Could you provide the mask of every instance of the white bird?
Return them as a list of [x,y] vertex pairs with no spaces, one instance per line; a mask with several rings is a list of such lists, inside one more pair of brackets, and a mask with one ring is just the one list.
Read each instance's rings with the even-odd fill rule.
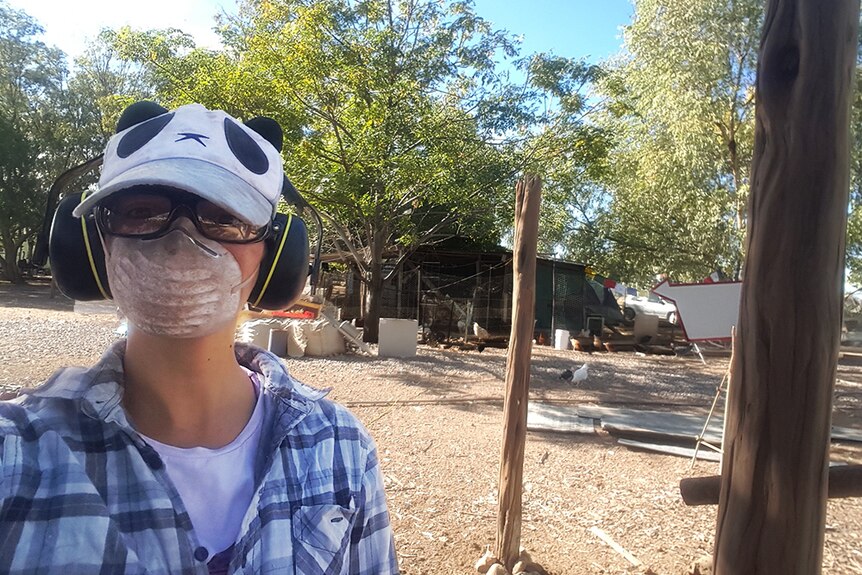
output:
[[474,322],[473,327],[474,335],[481,339],[485,339],[489,337],[489,332],[484,328],[479,325],[478,322]]
[[581,367],[574,371],[572,378],[572,382],[575,383],[583,381],[587,379],[588,375],[588,364],[584,363]]

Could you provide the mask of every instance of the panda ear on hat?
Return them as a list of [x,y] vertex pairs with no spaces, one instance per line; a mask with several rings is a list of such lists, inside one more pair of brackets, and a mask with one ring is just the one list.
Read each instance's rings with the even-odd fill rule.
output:
[[253,130],[269,142],[277,151],[281,152],[283,145],[283,132],[281,127],[275,119],[263,116],[257,116],[245,122],[246,126]]
[[129,105],[122,113],[117,123],[116,133],[122,132],[130,127],[166,113],[170,111],[160,105],[151,101],[142,100]]

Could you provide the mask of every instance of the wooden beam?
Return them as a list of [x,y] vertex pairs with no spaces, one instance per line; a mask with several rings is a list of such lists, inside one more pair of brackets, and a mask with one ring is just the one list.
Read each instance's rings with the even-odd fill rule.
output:
[[[839,498],[862,497],[862,465],[843,465],[830,467],[828,479],[828,498]],[[721,477],[717,475],[703,477],[685,478],[680,481],[680,490],[684,503],[690,506],[718,504]]]
[[859,0],[767,0],[758,71],[755,147],[752,169],[746,261],[732,377],[734,388],[729,401],[714,558],[715,575],[778,573],[785,575],[813,575],[821,572],[824,535],[832,393],[839,341],[844,267],[844,242],[849,183],[848,155],[850,98],[856,58]]
[[511,572],[518,559],[521,533],[523,465],[526,435],[526,426],[535,304],[535,280],[539,211],[541,196],[541,180],[534,176],[527,176],[516,184],[515,230],[513,262],[514,285],[513,290],[513,318],[507,359],[503,438],[499,481],[497,531],[495,554]]

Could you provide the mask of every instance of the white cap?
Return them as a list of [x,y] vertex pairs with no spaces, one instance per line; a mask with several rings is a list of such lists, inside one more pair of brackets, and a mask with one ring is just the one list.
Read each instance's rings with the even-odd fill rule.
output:
[[105,151],[98,191],[88,197],[75,208],[73,214],[78,217],[87,213],[97,204],[113,193],[138,185],[160,185],[187,191],[212,202],[251,224],[261,226],[271,222],[283,184],[283,160],[278,150],[261,135],[221,110],[212,111],[199,104],[189,104],[134,125],[114,135],[110,140]]

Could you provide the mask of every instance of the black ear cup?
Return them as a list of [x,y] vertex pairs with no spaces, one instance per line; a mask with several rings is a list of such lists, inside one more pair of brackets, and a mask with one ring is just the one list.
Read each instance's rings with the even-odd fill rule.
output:
[[72,211],[82,200],[82,193],[65,196],[59,203],[52,222],[49,241],[49,257],[52,276],[60,291],[71,299],[85,301],[110,299],[111,295],[106,273],[104,251],[95,222],[91,217],[78,218],[72,215]]
[[288,308],[299,298],[309,275],[309,245],[307,229],[304,222],[298,216],[292,215],[276,214],[274,222],[275,232],[266,242],[266,252],[260,267],[256,283],[248,301],[252,306],[270,310],[280,310]]

